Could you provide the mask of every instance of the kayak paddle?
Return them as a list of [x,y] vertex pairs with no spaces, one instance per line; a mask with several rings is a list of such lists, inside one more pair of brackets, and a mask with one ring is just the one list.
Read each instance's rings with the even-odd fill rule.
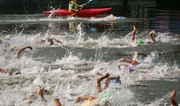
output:
[[52,9],[54,10],[52,10],[50,15],[47,17],[49,18],[54,14],[55,10],[55,8]]

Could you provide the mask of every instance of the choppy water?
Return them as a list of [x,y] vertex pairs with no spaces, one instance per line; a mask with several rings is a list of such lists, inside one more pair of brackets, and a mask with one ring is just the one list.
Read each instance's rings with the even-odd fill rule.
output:
[[[42,105],[40,101],[36,96],[27,100],[22,100],[25,96],[30,95],[32,91],[37,91],[39,85],[48,90],[50,92],[43,95],[47,101],[45,105],[50,106],[54,106],[53,99],[54,97],[58,97],[64,106],[78,106],[82,104],[73,102],[78,95],[92,95],[95,91],[95,81],[99,76],[95,74],[98,72],[104,74],[108,72],[113,76],[119,75],[121,78],[122,84],[117,86],[121,87],[121,90],[115,90],[110,86],[107,90],[110,95],[110,103],[114,106],[164,106],[169,105],[169,94],[174,88],[177,92],[177,100],[180,104],[180,63],[180,40],[178,37],[180,32],[179,27],[179,18],[173,18],[162,21],[159,17],[171,17],[174,12],[165,12],[159,11],[154,18],[137,19],[129,18],[112,21],[107,21],[106,18],[88,18],[84,19],[80,18],[63,18],[55,17],[49,18],[40,14],[36,15],[4,15],[0,16],[0,38],[3,42],[0,46],[0,67],[11,69],[14,73],[19,72],[22,74],[14,75],[9,75],[6,73],[0,73],[0,105],[5,106],[23,106],[25,105],[38,106]],[[137,26],[138,32],[136,35],[136,39],[143,39],[148,40],[147,33],[153,29],[157,30],[157,35],[156,39],[162,41],[159,43],[132,47],[128,46],[130,42],[131,35],[130,34],[133,25]],[[135,51],[141,52],[149,54],[143,61],[142,63],[134,67],[135,72],[128,72],[129,69],[123,66],[118,67],[118,65],[126,63],[115,61],[115,60],[126,57],[132,59]],[[55,38],[61,41],[63,44],[56,43],[52,46],[48,46],[48,44],[38,44],[37,42],[41,37],[39,36],[41,32],[46,34],[49,33]],[[20,59],[14,59],[15,51],[9,50],[12,48],[21,48],[28,45],[32,46],[34,50],[33,51],[27,50],[20,56]],[[69,29],[69,24],[78,24],[73,31]],[[80,79],[77,75],[88,76],[84,79]],[[142,86],[126,87],[133,84]],[[172,32],[170,36],[166,36],[168,32]],[[11,44],[9,45],[4,42],[8,42]],[[179,17],[178,12],[176,17]],[[109,61],[114,61],[110,64]]]

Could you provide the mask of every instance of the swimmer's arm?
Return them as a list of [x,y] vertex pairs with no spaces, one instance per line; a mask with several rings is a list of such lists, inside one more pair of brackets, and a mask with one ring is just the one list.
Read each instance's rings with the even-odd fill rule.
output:
[[55,41],[61,44],[62,44],[62,42],[56,39],[52,39]]
[[137,55],[142,55],[146,57],[148,55],[146,54],[141,52],[137,52]]
[[39,98],[42,102],[45,102],[46,101],[43,94],[43,90],[40,85],[38,88],[37,94]]
[[131,36],[131,41],[134,42],[135,38],[136,31],[136,27],[134,26],[133,25],[132,37]]
[[63,106],[59,100],[58,98],[54,98],[54,102],[55,106]]
[[153,31],[149,32],[148,37],[149,35],[149,37],[152,41],[152,43],[156,42],[155,37],[154,39],[155,33],[154,29]]
[[19,58],[20,54],[26,49],[28,48],[33,51],[33,48],[31,46],[27,46],[23,48],[22,48],[16,52],[15,57],[15,59]]

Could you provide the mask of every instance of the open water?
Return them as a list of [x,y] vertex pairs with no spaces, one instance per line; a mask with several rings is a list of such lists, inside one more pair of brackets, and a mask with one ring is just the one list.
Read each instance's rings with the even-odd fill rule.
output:
[[[118,90],[113,89],[113,84],[105,91],[109,93],[108,101],[110,102],[111,106],[170,106],[170,99],[169,94],[174,88],[177,92],[177,102],[180,103],[180,41],[179,37],[180,31],[180,12],[158,10],[160,11],[156,11],[156,15],[150,18],[134,18],[126,17],[126,19],[111,20],[107,20],[107,17],[103,18],[76,18],[72,17],[68,18],[56,17],[50,17],[39,14],[29,14],[19,15],[15,14],[11,15],[0,15],[0,39],[3,41],[0,45],[0,66],[11,71],[13,75],[5,73],[0,73],[0,106],[54,106],[53,99],[54,97],[58,97],[64,106],[74,106],[89,105],[84,103],[75,103],[74,101],[78,95],[93,95],[95,91],[95,81],[99,76],[95,74],[98,72],[102,74],[110,73],[111,76],[120,76],[122,84],[117,86]],[[139,45],[133,47],[129,46],[131,37],[131,33],[133,24],[137,27],[136,40],[141,39],[148,40],[148,32],[155,29],[157,35],[155,38],[159,43]],[[136,51],[148,54],[148,56],[143,59],[141,63],[135,66],[131,66],[127,63],[116,61],[115,60],[122,58],[136,58],[133,54]],[[40,33],[48,34],[52,37],[60,40],[63,44],[55,43],[55,45],[49,46],[48,43],[39,44],[38,42],[41,38]],[[41,103],[36,94],[32,98],[23,99],[37,90],[39,85],[50,92],[44,92],[44,98],[48,101],[44,104]],[[23,52],[18,60],[13,58],[17,49],[27,46],[28,45],[33,46],[33,51],[27,49],[24,53]],[[131,73],[130,70],[122,64],[125,64],[134,69]],[[82,79],[78,77],[79,75],[87,77]],[[98,103],[101,104],[102,100],[100,99]],[[22,74],[14,75],[18,72]],[[14,51],[10,50],[14,47]],[[130,87],[128,85],[136,85]]]

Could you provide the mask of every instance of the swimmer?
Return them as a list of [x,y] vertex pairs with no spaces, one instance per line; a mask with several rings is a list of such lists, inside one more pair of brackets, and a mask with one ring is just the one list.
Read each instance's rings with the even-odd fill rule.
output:
[[[138,61],[126,58],[122,58],[114,61],[124,62],[128,63],[132,65],[136,65],[140,63]],[[110,61],[108,65],[110,65],[114,62],[112,60],[111,63]],[[125,66],[127,66],[126,64]]]
[[[96,80],[96,93],[102,92],[103,89],[102,89],[101,85],[101,81],[109,77],[111,75],[109,73],[105,73],[107,74],[102,76]],[[96,99],[96,97],[94,96],[78,96],[75,101],[76,103],[82,101],[87,101],[85,100],[91,101]],[[102,74],[101,73],[101,75],[102,75]],[[106,82],[107,84],[107,81]],[[107,85],[106,84],[106,86],[107,86]]]
[[109,77],[105,79],[104,85],[103,89],[109,88],[108,87],[110,82],[115,83],[121,84],[120,77],[121,76],[116,76],[118,77]]
[[23,51],[28,48],[33,51],[33,48],[31,46],[27,46],[25,47],[24,47],[17,51],[14,57],[16,59],[18,59]]
[[170,94],[170,98],[171,106],[178,106],[178,104],[175,99],[176,99],[176,91],[174,89]]
[[124,62],[131,63],[129,64],[136,65],[140,63],[135,60],[133,60],[125,58],[121,58],[120,60],[119,58],[119,61]]
[[136,65],[141,63],[137,61],[140,59],[137,59],[139,55],[140,57],[140,55],[146,57],[147,55],[147,54],[140,52],[134,52],[133,56],[134,54],[133,58],[134,57],[133,59],[122,58],[116,61],[119,61],[129,63],[132,65]]
[[96,80],[96,93],[99,93],[103,91],[103,89],[105,89],[106,87],[107,89],[108,83],[107,85],[108,81],[108,80],[105,81],[104,86],[102,90],[101,83],[101,81],[109,77],[111,75],[108,73],[105,74],[107,75],[102,76]]
[[7,70],[1,67],[0,68],[0,72],[3,73],[7,73]]
[[44,93],[50,95],[52,95],[53,91],[54,90],[48,89],[48,90],[43,88],[40,86],[39,85],[37,90],[34,90],[27,94],[25,96],[22,100],[28,103],[32,103],[35,99],[39,99],[43,106],[44,106],[47,101],[44,97]]
[[125,17],[119,16],[118,17],[113,15],[114,14],[111,14],[105,17],[106,22],[107,21],[113,21],[119,19],[127,19]]
[[40,44],[43,44],[47,42],[48,44],[49,42],[49,46],[54,45],[55,42],[62,44],[62,42],[56,39],[51,37],[50,34],[51,33],[46,33],[45,35],[42,31],[39,35],[39,40],[35,42],[37,43]]
[[[155,30],[153,30],[149,32],[148,36],[150,40],[147,42],[146,42],[142,39],[140,39],[136,41],[137,45],[142,45],[146,43],[153,43],[157,42],[155,38]],[[135,35],[137,30],[135,26],[133,26],[133,31],[130,33],[132,34],[131,37],[131,41],[130,46],[133,46],[135,43]]]
[[150,43],[155,43],[156,41],[154,37],[155,37],[155,31],[153,29],[151,32],[150,31],[148,35],[151,40],[147,42]]
[[49,45],[49,46],[54,45],[54,41],[55,42],[62,44],[62,42],[54,38],[50,38],[48,39]]
[[[137,30],[135,26],[133,26],[133,30],[131,34],[132,34],[131,39],[130,47],[131,45],[132,47],[135,43],[135,37]],[[138,40],[137,41],[138,46],[139,45],[143,45],[144,44],[144,40],[140,39]]]
[[120,70],[124,68],[122,67],[128,67],[126,69],[130,72],[132,72],[136,69],[134,69],[136,65],[140,64],[144,62],[144,58],[148,56],[148,54],[140,52],[136,52],[136,50],[133,54],[133,58],[131,59],[126,58],[122,58],[117,60],[108,62],[108,66],[109,65],[113,64],[113,62],[121,62],[130,63],[128,64],[121,63],[118,65],[118,69]]
[[[119,76],[115,77],[109,77],[110,75],[111,74],[107,73],[106,74],[102,76],[97,79],[96,80],[96,94],[101,92],[107,88],[110,82],[111,81],[116,80],[117,83],[122,83],[120,81],[120,77]],[[75,101],[76,103],[82,101],[87,101],[85,100],[91,101],[95,103],[96,103],[96,98],[97,100],[96,96],[78,96]],[[105,80],[103,88],[101,85],[101,81],[102,81]],[[103,75],[99,73],[98,73],[98,75]]]
[[39,98],[39,99],[42,104],[42,106],[44,106],[46,101],[43,94],[44,89],[41,88],[41,86],[38,86],[38,90],[34,90],[31,92],[29,93],[31,94],[26,94],[24,98],[22,100],[29,104],[30,103],[34,102],[34,100]]
[[[8,75],[18,75],[22,73],[17,69],[13,68],[14,69],[7,69],[0,67],[0,72],[3,73],[8,73]],[[18,71],[17,72],[17,70],[18,70]]]

